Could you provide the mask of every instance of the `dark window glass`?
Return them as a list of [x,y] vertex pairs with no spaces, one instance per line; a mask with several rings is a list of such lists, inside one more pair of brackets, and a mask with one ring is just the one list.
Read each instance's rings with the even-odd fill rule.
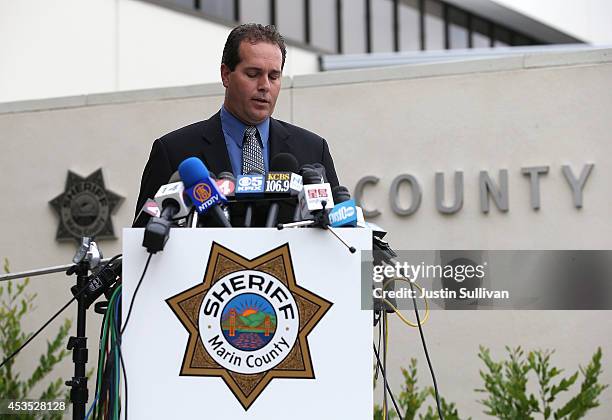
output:
[[393,51],[393,5],[391,0],[371,0],[371,4],[372,52],[389,52]]
[[524,36],[517,34],[516,33],[512,40],[513,41],[513,45],[519,46],[523,46],[532,45],[532,40]]
[[200,4],[201,6],[201,10],[205,15],[221,18],[227,20],[234,20],[234,2],[226,0],[201,0]]
[[[270,24],[270,0],[240,0],[240,20],[244,23],[251,23]],[[230,2],[230,0],[226,0],[224,1]]]
[[281,0],[276,2],[277,6],[276,12],[277,16],[276,20],[278,29],[284,37],[302,42],[304,42],[304,4],[303,0]]
[[472,35],[473,48],[486,48],[490,47],[489,24],[488,22],[478,18],[472,17],[472,26],[473,30]]
[[412,51],[420,49],[420,40],[419,15],[418,0],[407,0],[403,1],[400,1],[399,14],[399,27],[400,34],[399,38],[401,51]]
[[351,0],[350,3],[345,0],[342,4],[342,31],[343,53],[349,54],[360,53],[364,53],[366,49],[365,2],[362,0]]
[[181,6],[193,9],[195,9],[194,2],[194,0],[172,0],[171,3]]
[[468,39],[469,33],[467,27],[467,14],[450,6],[448,10],[449,28],[449,36],[450,48],[455,49],[465,49],[469,47]]
[[506,29],[499,26],[495,26],[494,31],[495,47],[500,47],[509,46],[510,44],[510,32]]
[[440,2],[432,0],[426,0],[425,7],[426,14],[425,19],[425,28],[426,50],[441,50],[445,48],[444,33],[444,24],[442,10],[442,5]]
[[332,52],[336,52],[337,47],[336,22],[336,4],[335,0],[310,0],[311,44],[316,47]]

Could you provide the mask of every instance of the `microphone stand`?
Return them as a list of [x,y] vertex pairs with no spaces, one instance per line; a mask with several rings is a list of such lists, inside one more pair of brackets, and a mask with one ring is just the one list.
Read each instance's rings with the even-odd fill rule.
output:
[[103,259],[96,243],[90,237],[83,237],[80,246],[73,259],[73,264],[45,268],[16,273],[11,273],[0,276],[0,281],[4,281],[61,272],[71,275],[76,274],[76,287],[71,288],[77,301],[77,334],[69,338],[67,346],[68,350],[72,350],[74,366],[74,376],[64,384],[71,387],[70,397],[73,407],[73,420],[81,420],[85,418],[88,393],[86,371],[86,364],[88,360],[88,355],[86,331],[86,298],[84,293],[75,294],[79,291],[83,291],[87,284],[89,271],[96,268],[101,263],[106,263],[112,259]]
[[322,209],[312,213],[315,219],[282,224],[278,224],[276,229],[280,230],[287,228],[302,227],[309,226],[318,227],[328,231],[340,241],[349,251],[352,254],[356,252],[356,248],[349,244],[342,238],[331,228],[328,215],[326,211],[325,212],[327,203],[325,200],[321,202],[323,208]]

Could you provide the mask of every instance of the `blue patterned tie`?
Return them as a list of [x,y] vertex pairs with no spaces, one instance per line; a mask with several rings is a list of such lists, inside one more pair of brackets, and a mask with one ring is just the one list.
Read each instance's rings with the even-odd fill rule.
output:
[[265,170],[262,147],[258,138],[258,132],[256,126],[248,126],[245,131],[244,136],[242,154],[242,174],[248,174],[255,173],[264,174]]

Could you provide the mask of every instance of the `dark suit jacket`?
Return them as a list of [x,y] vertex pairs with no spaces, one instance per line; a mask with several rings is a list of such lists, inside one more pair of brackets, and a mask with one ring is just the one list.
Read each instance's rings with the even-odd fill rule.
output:
[[[221,125],[220,112],[218,112],[207,120],[194,123],[167,134],[154,141],[149,159],[143,172],[136,210],[137,215],[148,198],[153,198],[160,186],[166,184],[181,162],[190,157],[199,157],[209,170],[215,174],[232,170]],[[300,166],[310,163],[320,163],[325,167],[328,180],[332,187],[338,185],[338,180],[326,140],[309,131],[285,122],[270,118],[269,145],[270,157],[283,153],[290,153],[295,156]],[[262,220],[265,220],[267,205],[257,206],[254,216],[254,226],[263,226]],[[279,222],[291,221],[292,211],[290,207],[285,205],[279,209]],[[234,226],[242,226],[236,223],[243,211],[237,205],[232,210],[232,222]],[[134,227],[142,227],[146,223],[139,221]]]

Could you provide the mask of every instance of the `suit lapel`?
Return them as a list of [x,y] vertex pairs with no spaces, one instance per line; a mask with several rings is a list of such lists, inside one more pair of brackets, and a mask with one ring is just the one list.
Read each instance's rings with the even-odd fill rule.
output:
[[232,168],[229,157],[221,125],[220,112],[217,113],[204,122],[202,159],[210,171],[217,175],[224,171],[232,172]]
[[289,134],[285,128],[279,122],[272,118],[270,118],[269,151],[269,157],[270,161],[275,156],[280,153],[294,153],[287,141]]
[[[205,163],[208,169],[217,175],[224,171],[232,172],[232,168],[223,133],[221,123],[220,112],[217,113],[204,122],[203,133],[203,145],[201,158]],[[270,117],[269,150],[270,160],[279,153],[290,153],[295,154],[287,140],[290,136],[287,130],[279,122]]]

